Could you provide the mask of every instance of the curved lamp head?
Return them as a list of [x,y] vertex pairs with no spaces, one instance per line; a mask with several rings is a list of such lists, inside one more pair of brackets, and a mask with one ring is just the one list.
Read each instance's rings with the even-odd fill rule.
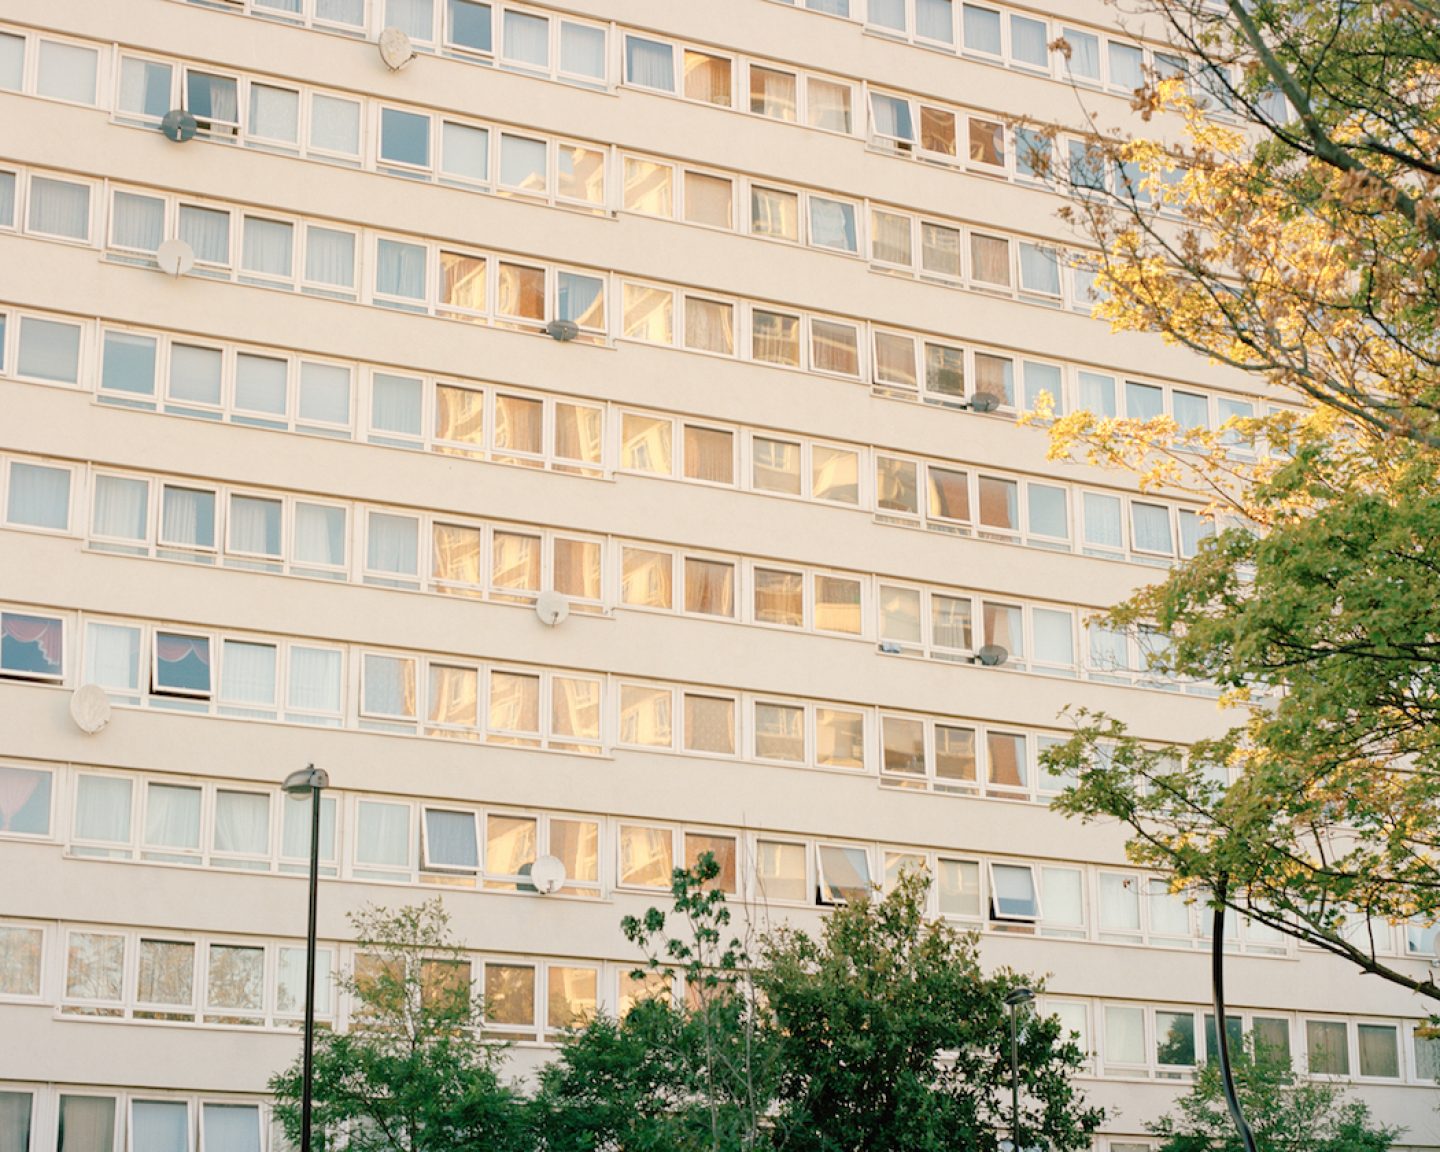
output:
[[301,795],[324,789],[329,785],[328,774],[322,769],[318,769],[312,764],[287,776],[282,785],[282,789],[286,794]]
[[1031,1001],[1035,1000],[1035,992],[1027,987],[1017,987],[1005,994],[1004,1002],[1012,1008]]

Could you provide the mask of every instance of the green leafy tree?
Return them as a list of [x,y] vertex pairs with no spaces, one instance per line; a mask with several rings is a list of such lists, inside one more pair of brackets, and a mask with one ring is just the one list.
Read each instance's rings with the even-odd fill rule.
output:
[[[340,978],[339,985],[351,994],[355,1012],[348,1032],[317,1031],[314,1070],[312,1129],[317,1148],[345,1146],[350,1152],[518,1152],[528,1146],[521,1098],[499,1078],[503,1046],[479,1038],[482,1007],[472,988],[468,958],[453,939],[439,898],[395,911],[371,908],[350,916],[360,950],[354,971]],[[302,1063],[300,1059],[270,1080],[276,1115],[293,1145],[300,1143]]]
[[1271,385],[1278,408],[1192,428],[1177,412],[1153,417],[1053,412],[1051,454],[1135,470],[1143,487],[1193,493],[1209,503],[1223,529],[1192,558],[1115,610],[1108,623],[1152,644],[1151,673],[1215,685],[1230,708],[1228,731],[1192,747],[1182,761],[1105,715],[1079,713],[1076,739],[1049,759],[1079,778],[1060,806],[1075,815],[1124,821],[1134,861],[1172,874],[1177,889],[1226,893],[1226,903],[1257,920],[1422,995],[1440,997],[1432,974],[1392,960],[1366,924],[1440,918],[1440,885],[1435,884],[1440,802],[1440,387],[1440,104],[1432,91],[1440,62],[1440,11],[1423,0],[1139,0],[1139,13],[1188,59],[1188,75],[1150,76],[1133,98],[1143,129],[1092,122],[1090,171],[1106,171],[1108,184],[1070,179],[1068,212],[1100,254],[1098,314],[1118,330],[1150,332]]
[[[852,902],[832,912],[819,939],[786,927],[763,939],[755,982],[774,1015],[781,1072],[775,1115],[776,1143],[799,1152],[986,1152],[1010,1135],[1010,1031],[1006,993],[1027,983],[1024,976],[1006,969],[987,976],[980,966],[977,937],[923,917],[928,876],[909,871],[883,900]],[[1103,1113],[1085,1104],[1071,1082],[1083,1058],[1056,1018],[1025,1014],[1017,1051],[1022,1093],[1021,1143],[1058,1150],[1088,1148]]]
[[[1337,1084],[1296,1078],[1288,1060],[1249,1046],[1235,1052],[1232,1059],[1237,1092],[1254,1134],[1259,1152],[1387,1152],[1402,1130],[1375,1123],[1364,1102],[1348,1099]],[[1179,1099],[1177,1109],[1149,1126],[1150,1132],[1161,1139],[1158,1152],[1245,1152],[1245,1148],[1228,1113],[1218,1066],[1212,1063],[1199,1069],[1191,1090]]]
[[[543,1070],[533,1108],[534,1126],[551,1152],[611,1148],[634,1152],[737,1152],[769,1146],[764,1120],[774,1094],[774,1043],[765,1013],[752,996],[750,961],[740,939],[731,934],[731,913],[716,882],[721,868],[711,853],[704,853],[693,869],[676,869],[672,878],[673,911],[669,915],[653,907],[642,917],[625,917],[621,929],[645,956],[644,966],[631,975],[649,984],[651,995],[642,997],[620,1021],[601,1015],[568,1038],[557,1060]],[[684,978],[685,1000],[677,1004],[671,993],[676,975]],[[668,932],[669,924],[682,924],[679,936]]]

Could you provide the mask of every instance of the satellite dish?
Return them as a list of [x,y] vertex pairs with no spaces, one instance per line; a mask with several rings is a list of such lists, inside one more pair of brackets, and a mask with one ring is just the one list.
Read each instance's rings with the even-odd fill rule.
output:
[[192,246],[186,241],[179,238],[171,238],[162,242],[156,250],[156,259],[161,269],[170,275],[176,277],[187,274],[194,266],[195,256]]
[[91,683],[82,685],[73,692],[70,701],[70,711],[73,721],[80,730],[88,735],[96,734],[106,727],[111,717],[111,707],[107,694],[101,686]]
[[976,656],[979,663],[988,667],[996,667],[1004,664],[1008,658],[1008,652],[1004,647],[997,645],[984,645],[978,651]]
[[568,599],[562,594],[552,590],[541,592],[536,600],[535,607],[537,615],[542,622],[548,626],[553,627],[561,623],[568,617],[569,611]]
[[195,136],[198,126],[196,118],[184,109],[175,109],[168,112],[162,117],[160,126],[163,134],[173,142],[180,143],[186,142]]
[[545,333],[558,342],[568,342],[575,339],[579,333],[579,326],[572,320],[556,319],[548,323],[545,327]]
[[992,393],[985,391],[978,391],[971,397],[970,407],[973,411],[987,413],[995,410],[1001,405],[1001,398]]
[[565,884],[566,874],[563,862],[553,855],[541,855],[530,866],[529,881],[538,893],[547,895],[556,893]]
[[379,35],[378,46],[381,59],[390,71],[398,71],[406,66],[416,55],[410,37],[401,29],[391,26],[383,29]]

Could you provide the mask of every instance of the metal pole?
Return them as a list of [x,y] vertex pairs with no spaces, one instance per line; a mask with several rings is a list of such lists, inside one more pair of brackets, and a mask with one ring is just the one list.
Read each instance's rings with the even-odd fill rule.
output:
[[321,818],[321,804],[320,785],[313,775],[314,768],[311,764],[312,778],[310,793],[312,811],[311,824],[305,1005],[301,1132],[301,1152],[311,1152],[312,1136],[313,1057],[315,1009],[316,947],[318,891],[319,841]]
[[1216,899],[1213,916],[1212,939],[1212,977],[1213,1001],[1216,1023],[1218,1058],[1223,1088],[1228,1110],[1247,1152],[1256,1152],[1256,1142],[1252,1131],[1244,1115],[1233,1078],[1225,1018],[1225,1004],[1223,974],[1223,944],[1228,876],[1222,873],[1214,892]]
[[1019,1096],[1018,1089],[1017,1004],[1010,1004],[1010,1057],[1012,1077],[1012,1136],[1013,1152],[1021,1152]]

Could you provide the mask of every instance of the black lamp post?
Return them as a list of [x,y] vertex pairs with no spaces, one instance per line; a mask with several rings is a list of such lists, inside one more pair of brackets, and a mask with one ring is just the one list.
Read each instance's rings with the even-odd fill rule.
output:
[[1019,1090],[1017,1011],[1020,1005],[1033,1001],[1035,997],[1034,991],[1027,987],[1017,987],[1005,994],[1004,1001],[1009,1008],[1010,1022],[1010,1059],[1012,1079],[1012,1114],[1011,1141],[1014,1152],[1021,1152]]
[[321,816],[321,791],[329,785],[328,773],[312,764],[287,776],[282,786],[284,793],[295,796],[309,795],[311,803],[311,822],[309,876],[302,1093],[301,1139],[300,1152],[311,1152],[312,1135],[311,1129],[313,1083],[313,1051],[315,1010],[314,997],[316,959],[316,929],[318,894],[319,843]]

